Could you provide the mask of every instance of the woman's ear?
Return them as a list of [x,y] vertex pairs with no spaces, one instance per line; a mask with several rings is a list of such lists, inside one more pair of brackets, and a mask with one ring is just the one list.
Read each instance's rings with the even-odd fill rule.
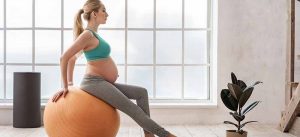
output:
[[95,11],[92,12],[93,16],[97,16],[96,15]]

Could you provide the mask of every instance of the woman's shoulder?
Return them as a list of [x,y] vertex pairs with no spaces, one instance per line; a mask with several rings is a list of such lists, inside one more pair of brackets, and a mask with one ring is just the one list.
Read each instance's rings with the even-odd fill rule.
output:
[[93,32],[92,32],[88,30],[84,30],[79,36],[83,37],[84,38],[90,38],[94,37],[94,36]]
[[88,30],[84,30],[75,40],[74,43],[84,45],[89,45],[89,44],[94,36],[93,37],[93,33],[92,35]]
[[88,31],[89,30],[84,30],[76,39],[75,41],[85,41],[85,42],[90,40],[95,36]]

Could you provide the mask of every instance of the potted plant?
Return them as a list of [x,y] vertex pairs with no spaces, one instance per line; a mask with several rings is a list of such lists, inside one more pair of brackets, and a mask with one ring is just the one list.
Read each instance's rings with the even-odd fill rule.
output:
[[231,74],[232,83],[228,83],[228,89],[222,89],[221,94],[221,98],[225,106],[229,109],[233,111],[229,113],[237,122],[238,123],[234,123],[229,121],[224,121],[225,124],[229,124],[233,125],[238,129],[236,130],[227,130],[226,135],[228,137],[247,137],[247,131],[242,130],[242,129],[246,124],[254,122],[258,122],[256,121],[249,121],[242,123],[241,123],[245,118],[245,114],[246,114],[256,106],[260,101],[255,101],[245,108],[243,109],[244,106],[250,97],[254,89],[254,86],[263,82],[258,81],[256,82],[252,85],[247,87],[247,86],[242,80],[238,80],[233,72]]

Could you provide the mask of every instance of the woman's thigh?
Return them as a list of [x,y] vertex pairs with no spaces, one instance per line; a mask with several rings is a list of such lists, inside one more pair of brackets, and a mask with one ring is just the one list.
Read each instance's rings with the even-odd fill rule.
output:
[[148,100],[148,93],[146,89],[145,88],[133,85],[130,85],[118,83],[114,83],[114,86],[119,89],[122,93],[130,99],[134,99],[147,98]]
[[83,83],[80,88],[90,94],[106,102],[116,108],[126,113],[128,109],[136,106],[128,97],[123,94],[120,90],[110,83],[105,81],[102,81],[98,82],[91,82],[87,84]]

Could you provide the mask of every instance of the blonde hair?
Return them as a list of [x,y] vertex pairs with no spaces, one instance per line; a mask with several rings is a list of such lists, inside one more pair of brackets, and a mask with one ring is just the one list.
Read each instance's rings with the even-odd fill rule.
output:
[[[101,7],[103,5],[101,1],[99,0],[87,0],[84,5],[82,9],[80,9],[76,15],[74,20],[73,35],[74,40],[84,31],[81,17],[82,13],[83,15],[84,20],[89,21],[91,16],[91,14],[93,11],[98,12],[98,11]],[[82,53],[82,51],[75,56],[79,57]]]
[[79,10],[75,17],[74,26],[74,33],[73,31],[74,35],[74,39],[76,39],[84,30],[82,24],[81,14],[83,14],[83,16],[84,20],[85,20],[89,21],[91,16],[91,14],[93,11],[98,12],[98,11],[101,7],[103,5],[101,1],[99,0],[87,0],[84,5],[82,9]]

